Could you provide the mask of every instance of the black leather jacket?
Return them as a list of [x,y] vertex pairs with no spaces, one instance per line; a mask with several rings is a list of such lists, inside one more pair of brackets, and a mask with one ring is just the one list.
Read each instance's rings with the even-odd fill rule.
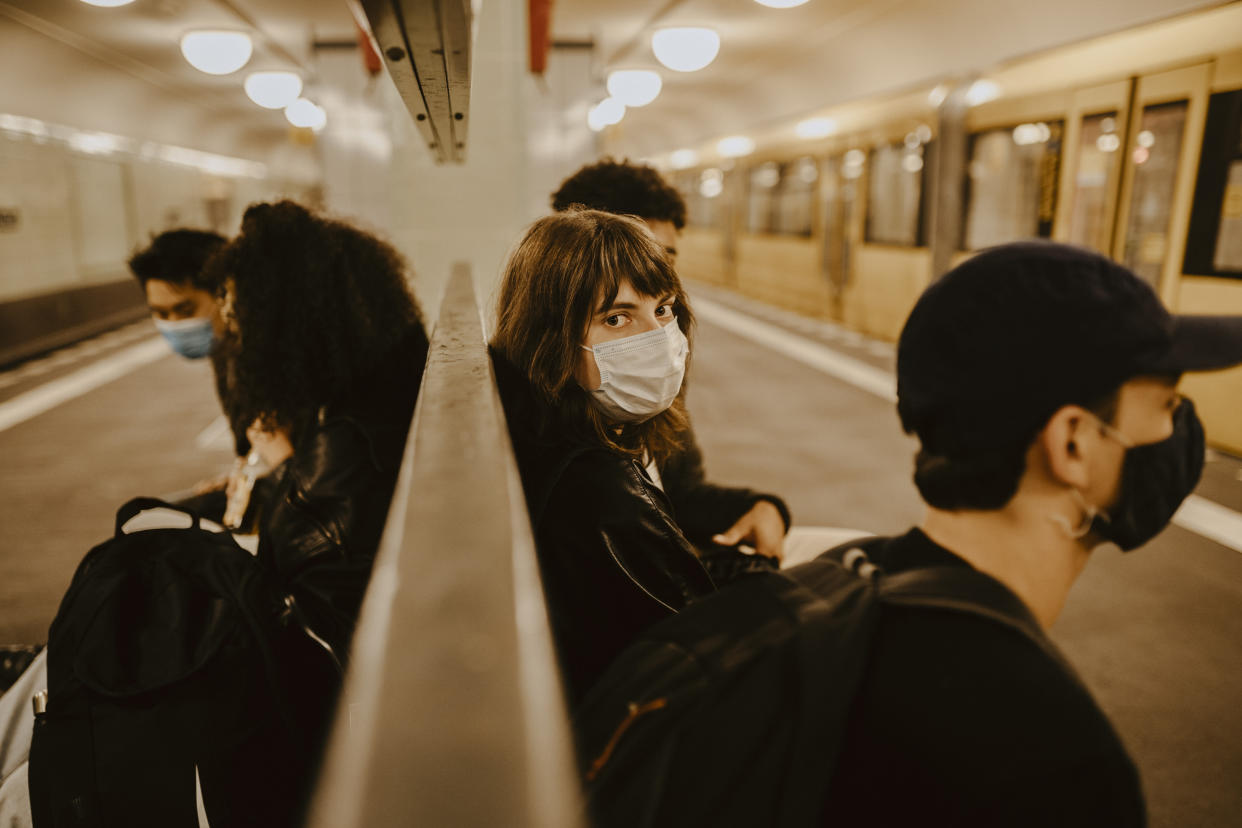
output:
[[331,647],[339,658],[346,653],[369,578],[403,455],[403,450],[427,357],[428,341],[421,328],[416,328],[375,365],[374,370],[356,383],[349,393],[319,409],[308,421],[295,429],[294,454],[274,473],[275,489],[260,524],[259,559],[274,572],[282,592],[295,598],[297,619]]
[[[639,462],[601,447],[574,442],[554,433],[523,375],[495,351],[493,361],[521,476],[535,539],[549,615],[571,704],[581,697],[611,662],[642,630],[742,573],[771,567],[770,561],[712,545],[698,551],[679,527],[676,495],[682,497],[697,526],[712,527],[706,536],[725,530],[758,500],[770,497],[745,490],[711,486],[702,479],[702,459],[690,435],[691,456],[666,465],[671,474],[663,477],[664,491],[653,483]],[[771,498],[786,515],[780,498]]]

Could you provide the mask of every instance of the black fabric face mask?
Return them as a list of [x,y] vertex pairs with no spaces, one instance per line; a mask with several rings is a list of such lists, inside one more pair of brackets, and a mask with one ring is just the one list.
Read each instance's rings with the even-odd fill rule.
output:
[[1173,434],[1161,442],[1128,447],[1124,457],[1118,500],[1112,507],[1095,515],[1090,528],[1098,535],[1117,544],[1123,551],[1132,551],[1152,539],[1169,524],[1174,514],[1199,481],[1205,461],[1205,439],[1202,425],[1189,399],[1183,399],[1173,418]]

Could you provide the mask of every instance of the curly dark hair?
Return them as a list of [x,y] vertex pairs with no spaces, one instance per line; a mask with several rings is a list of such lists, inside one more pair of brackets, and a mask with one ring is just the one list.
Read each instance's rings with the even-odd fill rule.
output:
[[686,223],[686,204],[680,193],[650,166],[634,164],[605,157],[598,162],[584,167],[565,180],[551,198],[554,211],[561,212],[572,206],[577,205],[616,214],[633,215],[646,220],[671,222],[677,230],[683,229]]
[[228,373],[228,409],[233,423],[260,422],[266,429],[287,428],[296,446],[297,435],[319,407],[349,392],[354,383],[365,378],[377,360],[406,337],[415,333],[426,341],[419,308],[406,280],[403,258],[387,243],[346,223],[322,217],[291,201],[253,204],[244,213],[240,234],[209,265],[222,285],[222,312],[226,330],[219,345]]
[[226,239],[215,232],[185,228],[180,228],[155,235],[148,246],[134,252],[128,261],[129,268],[142,286],[152,279],[214,292],[220,287],[206,270],[208,260],[226,244]]

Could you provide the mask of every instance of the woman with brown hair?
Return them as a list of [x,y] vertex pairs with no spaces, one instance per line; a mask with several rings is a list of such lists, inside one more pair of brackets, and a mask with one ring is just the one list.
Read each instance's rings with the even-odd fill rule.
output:
[[[697,551],[676,524],[674,506],[660,485],[660,468],[678,454],[685,427],[684,381],[694,318],[685,293],[662,247],[637,219],[591,210],[576,210],[547,217],[534,223],[508,260],[500,290],[492,353],[536,538],[547,603],[571,702],[581,697],[608,664],[642,630],[741,573],[775,566],[777,562],[724,547]],[[740,514],[763,497],[747,490],[721,489],[721,509]]]

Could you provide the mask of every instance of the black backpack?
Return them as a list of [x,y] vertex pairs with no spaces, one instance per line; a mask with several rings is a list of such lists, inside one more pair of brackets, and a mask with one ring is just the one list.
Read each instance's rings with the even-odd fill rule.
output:
[[80,564],[49,631],[47,708],[36,716],[29,762],[31,804],[35,828],[102,826],[197,827],[195,776],[199,777],[206,814],[213,826],[281,826],[298,824],[339,680],[337,668],[291,621],[297,605],[280,594],[259,562],[226,534],[202,530],[195,515],[192,528],[121,532],[124,524],[143,509],[173,506],[154,499],[138,497],[117,513],[115,536],[92,549]]
[[1023,634],[1060,660],[1021,601],[999,582],[969,567],[942,566],[885,576],[867,559],[865,550],[889,539],[874,538],[841,546],[790,570],[750,575],[651,627],[618,658],[573,713],[573,726],[589,812],[596,828],[816,826],[866,660],[882,604],[934,607],[986,616]]

